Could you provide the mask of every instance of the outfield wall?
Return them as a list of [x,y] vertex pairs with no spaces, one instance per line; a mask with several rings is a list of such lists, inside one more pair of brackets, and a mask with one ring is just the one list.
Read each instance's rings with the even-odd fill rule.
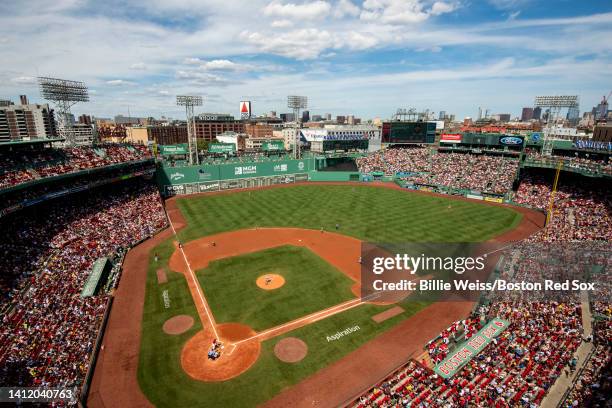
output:
[[274,160],[235,162],[236,163],[193,166],[183,166],[171,167],[163,165],[158,169],[156,178],[162,193],[167,196],[199,193],[203,192],[267,186],[271,185],[292,183],[309,180],[308,174],[312,169],[312,160],[301,160],[290,159],[286,160]]

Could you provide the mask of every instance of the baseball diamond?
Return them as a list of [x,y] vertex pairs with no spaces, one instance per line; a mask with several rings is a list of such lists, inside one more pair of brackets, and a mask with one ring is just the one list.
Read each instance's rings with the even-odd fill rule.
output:
[[[135,337],[130,347],[139,354],[137,385],[143,392],[142,399],[158,405],[250,406],[268,401],[271,406],[284,404],[271,397],[283,398],[296,392],[295,385],[305,381],[317,381],[320,395],[339,404],[385,374],[404,358],[385,351],[401,346],[405,355],[416,353],[421,341],[431,337],[474,306],[470,302],[435,304],[406,300],[399,304],[404,312],[378,323],[372,317],[399,305],[376,304],[376,299],[359,299],[360,263],[360,240],[394,241],[409,237],[416,240],[441,241],[513,240],[535,232],[542,221],[540,214],[528,210],[489,203],[485,204],[455,198],[403,191],[395,185],[309,184],[171,199],[166,204],[173,232],[149,250],[148,266],[138,261],[148,272],[140,342]],[[121,393],[103,394],[104,386],[119,390],[134,371],[122,369],[100,359],[101,375],[98,396],[108,402],[121,403]],[[308,351],[303,359],[291,364],[279,359],[275,350],[279,341],[291,337],[304,342]],[[190,330],[179,336],[169,336],[159,329],[169,317],[180,313],[194,317],[196,322]],[[325,372],[354,364],[353,370],[368,373],[331,388]],[[254,282],[269,273],[282,276],[286,283],[276,291],[261,291]],[[227,337],[219,328],[228,324],[242,324],[249,333],[233,338]],[[206,346],[216,339],[224,344],[219,359],[208,363]],[[171,311],[162,307],[161,290],[168,290],[176,305]],[[425,327],[413,334],[414,323],[430,314],[438,316]],[[159,284],[155,274],[160,267],[167,271],[168,283]],[[370,344],[377,348],[363,359],[363,353]],[[188,366],[194,365],[215,365],[207,371]],[[334,341],[327,340],[343,330],[348,333]],[[112,378],[105,378],[106,369],[115,371]],[[121,305],[115,303],[113,313],[121,313]],[[160,385],[159,376],[173,379]],[[120,284],[130,285],[128,273]],[[199,363],[194,362],[193,352],[199,352]],[[233,368],[212,374],[225,365]],[[249,394],[248,401],[239,396]],[[437,216],[442,211],[446,219]],[[108,330],[112,330],[112,315]]]
[[[609,313],[607,266],[612,225],[609,216],[609,190],[596,188],[607,179],[566,171],[559,188],[560,169],[520,168],[517,160],[477,155],[468,157],[422,147],[392,147],[357,155],[307,155],[301,160],[265,156],[214,158],[199,167],[178,165],[156,157],[145,147],[111,144],[92,148],[46,148],[59,167],[54,172],[98,162],[79,176],[43,176],[7,188],[0,218],[0,247],[7,256],[0,268],[2,291],[0,343],[0,378],[3,383],[39,388],[71,386],[76,396],[57,404],[79,404],[89,407],[271,407],[544,406],[577,399],[582,378],[605,378]],[[463,174],[449,186],[443,183],[451,173]],[[517,165],[515,179],[492,171],[504,172]],[[320,166],[340,166],[341,171],[321,171]],[[431,164],[426,176],[412,171]],[[595,388],[585,399],[601,395]],[[342,171],[353,165],[358,171]]]

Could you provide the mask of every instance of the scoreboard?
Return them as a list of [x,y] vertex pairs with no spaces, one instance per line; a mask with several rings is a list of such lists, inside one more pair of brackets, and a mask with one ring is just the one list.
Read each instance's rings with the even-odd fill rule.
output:
[[419,121],[415,122],[399,121],[392,121],[390,122],[384,122],[382,128],[381,143],[393,143],[397,144],[406,143],[428,143],[433,144],[435,141],[436,122],[425,122]]

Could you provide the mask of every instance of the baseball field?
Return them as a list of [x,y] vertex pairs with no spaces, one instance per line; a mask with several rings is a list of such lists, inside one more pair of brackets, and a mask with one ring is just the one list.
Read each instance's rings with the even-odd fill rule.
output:
[[[347,385],[336,377],[339,372],[367,377],[369,368],[374,376],[395,367],[389,365],[408,358],[408,354],[389,357],[384,353],[400,354],[408,344],[419,344],[465,312],[467,306],[433,305],[407,300],[394,305],[359,299],[359,254],[362,241],[395,242],[479,242],[503,237],[507,239],[525,223],[524,214],[508,207],[405,191],[393,186],[306,184],[172,199],[166,203],[173,229],[148,243],[145,293],[137,367],[138,386],[148,401],[157,406],[177,406],[236,407],[261,405],[284,406],[313,381],[326,384],[328,389],[346,392]],[[214,338],[224,342],[219,358],[212,360],[206,357]],[[414,330],[424,321],[430,321],[430,327]],[[406,330],[414,331],[414,339],[406,339]],[[112,335],[113,318],[105,336]],[[363,385],[356,383],[354,393],[360,392]],[[377,359],[369,362],[358,353]]]

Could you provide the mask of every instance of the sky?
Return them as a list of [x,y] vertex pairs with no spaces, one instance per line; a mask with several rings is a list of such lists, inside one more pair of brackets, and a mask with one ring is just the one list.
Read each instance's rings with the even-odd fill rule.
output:
[[388,118],[399,108],[440,111],[462,117],[476,117],[479,106],[496,113],[519,115],[523,106],[532,106],[535,95],[580,95],[581,111],[589,110],[612,90],[612,3],[608,0],[571,1],[564,0],[193,0],[32,0],[0,3],[0,99],[18,100],[18,95],[27,94],[31,102],[42,102],[36,82],[37,75],[84,81],[90,89],[90,102],[75,105],[72,113],[109,117],[123,115],[184,118],[184,110],[176,105],[176,95],[203,95],[204,103],[196,112],[223,112],[239,116],[239,100],[251,100],[253,113],[286,112],[286,95],[307,95],[311,114],[352,114],[364,118]]

